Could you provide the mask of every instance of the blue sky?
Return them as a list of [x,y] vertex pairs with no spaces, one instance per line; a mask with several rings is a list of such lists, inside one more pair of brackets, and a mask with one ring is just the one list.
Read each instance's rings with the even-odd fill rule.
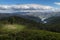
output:
[[[54,7],[60,8],[60,5],[57,5],[58,3],[60,3],[60,0],[0,0],[0,4],[41,4],[41,5],[48,5],[48,6],[53,6]],[[55,2],[56,2],[56,3]],[[55,3],[55,4],[54,3]]]

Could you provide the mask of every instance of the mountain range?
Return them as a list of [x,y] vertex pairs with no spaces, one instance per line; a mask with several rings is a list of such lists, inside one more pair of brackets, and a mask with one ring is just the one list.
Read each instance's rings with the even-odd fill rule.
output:
[[42,21],[46,23],[44,20],[49,18],[50,17],[56,16],[60,16],[60,12],[59,9],[56,9],[50,6],[46,6],[35,4],[21,4],[23,5],[19,4],[21,5],[0,5],[0,18],[4,17],[13,16],[19,16],[25,18],[27,18],[31,20],[32,19],[33,20],[37,20],[39,23],[40,18],[41,20]]

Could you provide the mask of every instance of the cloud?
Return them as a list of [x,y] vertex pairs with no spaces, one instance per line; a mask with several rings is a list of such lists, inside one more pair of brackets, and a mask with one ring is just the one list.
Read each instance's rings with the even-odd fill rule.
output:
[[0,5],[0,13],[5,13],[3,12],[7,13],[8,11],[8,13],[21,12],[44,12],[51,11],[55,11],[55,9],[53,7],[49,6],[42,5],[34,4],[22,4],[20,5]]
[[56,2],[53,4],[60,5],[60,2]]

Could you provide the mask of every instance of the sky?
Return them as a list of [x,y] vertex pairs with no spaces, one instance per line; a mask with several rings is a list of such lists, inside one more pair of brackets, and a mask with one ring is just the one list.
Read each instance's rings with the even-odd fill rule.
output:
[[38,4],[51,6],[55,7],[60,8],[60,0],[0,0],[0,4]]
[[[19,13],[19,12],[30,12],[30,14],[29,15],[33,15],[32,13],[34,12],[35,13],[36,12],[38,14],[37,12],[39,12],[39,13],[42,12],[42,13],[48,13],[49,15],[46,14],[43,14],[43,16],[41,18],[43,18],[43,20],[46,19],[44,18],[45,16],[44,15],[47,15],[47,16],[52,16],[50,15],[51,13],[54,12],[53,14],[55,15],[54,13],[56,13],[56,12],[60,12],[60,0],[0,0],[0,13]],[[33,14],[36,15],[36,14]],[[28,5],[27,5],[28,4]],[[32,5],[31,4],[32,4]],[[28,15],[28,14],[27,15]],[[39,16],[40,17],[40,16]]]

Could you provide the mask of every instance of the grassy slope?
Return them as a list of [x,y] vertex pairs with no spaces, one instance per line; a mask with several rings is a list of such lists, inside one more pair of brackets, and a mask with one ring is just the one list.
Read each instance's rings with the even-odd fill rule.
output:
[[17,24],[7,24],[3,25],[3,27],[1,29],[2,32],[17,32],[22,30],[26,28],[25,26]]
[[[30,29],[26,29],[26,27],[22,25],[14,24],[5,24],[4,27],[3,26],[1,32],[2,30],[3,34],[0,34],[0,39],[4,40],[8,39],[6,40],[16,40],[14,39],[21,40],[60,40],[60,33],[52,32],[47,31],[43,30]],[[13,36],[14,35],[16,36]]]
[[[56,32],[45,31],[45,30],[38,30],[37,27],[39,28],[39,27],[43,27],[41,29],[44,28],[45,29],[46,27],[43,24],[36,23],[35,21],[26,20],[19,17],[16,18],[16,17],[7,18],[7,19],[5,18],[5,21],[4,18],[2,20],[0,20],[0,23],[1,23],[0,25],[1,27],[0,27],[0,40],[60,40],[60,33],[56,33]],[[28,29],[26,27],[29,27],[30,29]],[[17,23],[17,24],[14,24],[14,23]],[[22,25],[23,23],[24,25]],[[48,29],[49,29],[49,26]],[[54,28],[54,29],[56,29]],[[14,21],[13,21],[14,20]],[[2,23],[3,23],[3,24]],[[10,23],[11,23],[11,24]],[[1,24],[2,24],[2,25]],[[2,25],[3,25],[3,26]],[[33,28],[32,28],[33,27]],[[45,28],[44,27],[45,27]]]

